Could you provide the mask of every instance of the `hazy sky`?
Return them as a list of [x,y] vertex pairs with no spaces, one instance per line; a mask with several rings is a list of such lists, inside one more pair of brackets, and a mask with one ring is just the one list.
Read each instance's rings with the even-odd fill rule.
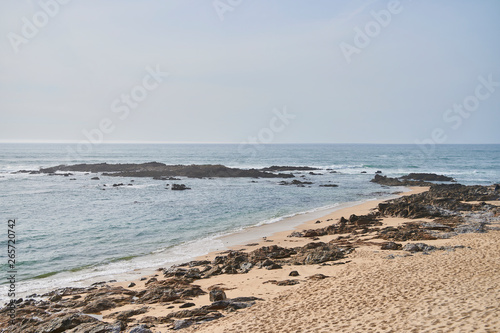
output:
[[1,0],[0,8],[0,141],[78,141],[245,142],[251,140],[263,142],[400,143],[430,142],[447,143],[500,143],[500,1],[439,0],[363,1],[327,0],[304,1],[290,0],[104,0]]

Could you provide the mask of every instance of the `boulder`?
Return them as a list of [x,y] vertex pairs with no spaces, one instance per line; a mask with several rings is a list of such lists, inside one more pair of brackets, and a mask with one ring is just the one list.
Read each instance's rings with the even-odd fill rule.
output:
[[227,297],[225,293],[222,289],[214,289],[209,292],[209,300],[212,302],[221,301],[226,300]]
[[402,244],[397,243],[393,242],[386,242],[381,245],[381,250],[400,250],[402,248]]

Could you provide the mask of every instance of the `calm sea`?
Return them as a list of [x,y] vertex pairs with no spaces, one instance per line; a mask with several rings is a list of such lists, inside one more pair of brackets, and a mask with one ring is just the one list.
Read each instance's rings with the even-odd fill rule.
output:
[[[369,182],[378,170],[389,176],[398,176],[412,172],[431,172],[452,176],[461,184],[491,184],[500,182],[500,145],[447,145],[428,147],[425,151],[414,145],[347,145],[319,144],[243,146],[227,144],[98,144],[87,151],[76,153],[79,146],[64,144],[0,144],[0,216],[4,222],[0,270],[7,276],[7,220],[16,218],[16,238],[17,290],[20,296],[46,288],[68,286],[90,281],[124,277],[127,272],[167,266],[224,247],[217,237],[237,232],[252,226],[273,223],[291,216],[309,217],[305,212],[334,207],[343,203],[383,198],[400,189],[383,187]],[[186,191],[168,191],[165,185],[173,182],[141,178],[134,179],[99,176],[101,180],[91,180],[92,174],[77,173],[70,177],[11,173],[22,169],[31,170],[62,164],[89,163],[140,163],[152,161],[173,164],[219,164],[242,168],[258,168],[275,165],[310,166],[320,168],[321,175],[311,175],[307,172],[293,172],[299,179],[314,182],[310,187],[278,186],[279,179],[184,179],[175,182],[185,184],[193,189]],[[0,287],[0,300],[6,300],[8,286],[5,282]],[[134,185],[113,188],[114,182]],[[340,187],[319,187],[323,184],[336,184]]]

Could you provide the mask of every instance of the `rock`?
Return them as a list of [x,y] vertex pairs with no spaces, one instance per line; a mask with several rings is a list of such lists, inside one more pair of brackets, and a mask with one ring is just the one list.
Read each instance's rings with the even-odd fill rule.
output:
[[192,307],[197,305],[194,303],[187,302],[189,303],[185,303],[178,307],[181,308],[187,308]]
[[118,323],[112,325],[102,322],[93,322],[91,323],[84,323],[68,331],[64,331],[67,333],[119,333],[126,328]]
[[190,326],[195,322],[191,320],[175,320],[173,324],[173,328],[174,330],[178,330],[189,327]]
[[303,247],[299,249],[297,255],[290,260],[292,264],[304,265],[317,264],[324,263],[322,262],[332,261],[344,258],[344,252],[338,247],[332,244],[327,244],[320,242],[316,243],[310,243]]
[[127,332],[130,333],[154,333],[151,330],[146,327],[146,325],[139,325],[132,328]]
[[312,182],[304,181],[304,182],[297,180],[293,180],[292,182],[282,181],[277,184],[280,185],[294,185],[301,186],[313,184]]
[[422,243],[407,243],[403,248],[404,251],[413,252],[426,252],[431,251],[437,249],[433,246]]
[[279,259],[288,258],[292,255],[296,254],[296,251],[293,249],[285,248],[275,245],[265,246],[255,250],[251,252],[249,256],[252,260],[256,260],[258,261],[263,260],[267,258],[274,259]]
[[153,177],[153,179],[158,180],[181,180],[180,178],[172,177],[158,176],[160,177]]
[[253,264],[249,262],[245,262],[240,265],[240,273],[246,273],[250,271],[253,266]]
[[92,177],[91,180],[100,180],[100,178],[98,177]]
[[128,288],[132,288],[133,287],[137,285],[133,282],[131,282],[128,286]]
[[293,231],[295,232],[293,232],[289,235],[286,237],[302,237],[305,235],[301,232]]
[[393,242],[387,242],[381,245],[381,250],[400,250],[402,248],[402,244],[397,243]]
[[442,175],[438,175],[433,173],[411,173],[407,175],[400,177],[400,179],[407,180],[412,180],[433,181],[442,181],[451,182],[455,180],[451,177],[446,176]]
[[209,292],[209,300],[212,302],[221,301],[226,299],[227,297],[224,291],[220,289],[214,289]]
[[106,319],[113,318],[123,322],[125,322],[129,321],[129,318],[133,316],[146,313],[148,311],[148,307],[141,307],[141,308],[129,310],[114,312],[103,317]]
[[338,187],[338,185],[334,184],[322,184],[324,185],[319,185],[319,187]]
[[288,286],[295,285],[300,283],[299,280],[282,280],[284,281],[280,281],[276,282],[276,285],[279,286]]
[[382,174],[382,171],[379,170],[374,173],[378,174]]
[[37,332],[43,333],[47,332],[54,333],[60,333],[65,332],[78,326],[85,323],[98,323],[98,320],[94,318],[87,315],[81,314],[67,314],[53,319],[49,319],[48,321],[37,326]]
[[49,174],[58,171],[67,171],[101,173],[106,176],[115,177],[152,177],[150,178],[173,177],[206,178],[215,177],[238,177],[261,178],[293,178],[295,175],[289,174],[275,173],[253,169],[246,170],[246,169],[231,168],[221,165],[168,165],[156,162],[149,162],[140,164],[109,164],[105,163],[89,164],[65,165],[61,165],[53,167],[40,169],[40,172]]
[[310,167],[304,166],[300,167],[290,166],[273,166],[269,167],[260,169],[260,171],[283,172],[281,171],[306,171],[315,170],[319,170],[321,169]]
[[172,184],[171,190],[187,190],[192,189],[188,187],[184,184]]
[[309,276],[308,279],[313,280],[321,280],[326,278],[329,277],[322,274],[314,274],[316,275]]
[[98,299],[91,302],[83,308],[82,307],[82,312],[88,314],[94,314],[116,307],[117,305],[113,300],[106,298],[101,298],[103,299]]
[[289,274],[289,276],[296,277],[294,276],[299,276],[299,273],[298,272],[294,270],[295,271],[291,271]]

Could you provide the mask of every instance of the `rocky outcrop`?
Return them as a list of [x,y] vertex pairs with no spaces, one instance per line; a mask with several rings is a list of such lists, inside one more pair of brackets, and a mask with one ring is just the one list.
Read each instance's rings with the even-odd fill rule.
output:
[[321,169],[305,166],[270,166],[272,167],[268,167],[264,168],[258,170],[262,171],[279,172],[288,171],[308,171],[319,170]]
[[455,180],[451,177],[446,176],[442,175],[438,175],[433,173],[410,173],[410,174],[400,177],[400,179],[405,180],[427,181],[450,182],[454,182]]
[[314,183],[306,181],[304,181],[294,180],[290,182],[284,181],[282,181],[277,184],[282,185],[295,185],[299,187],[305,187],[305,185],[310,185]]
[[358,216],[353,214],[348,218],[350,219],[341,218],[338,223],[332,224],[328,226],[323,228],[304,230],[301,232],[294,232],[287,237],[317,237],[327,235],[341,234],[357,232],[357,230],[361,230],[365,233],[373,229],[370,227],[378,226],[382,225],[381,220],[376,214],[372,214],[362,215]]
[[184,184],[172,184],[171,189],[172,190],[182,191],[183,190],[188,190],[192,189],[188,187]]
[[387,186],[431,186],[435,184],[431,182],[456,182],[453,178],[447,176],[430,173],[411,173],[407,175],[397,178],[392,178],[385,176],[383,176],[377,173],[371,181],[372,182]]
[[178,177],[180,176],[192,178],[219,177],[240,177],[263,178],[290,178],[295,177],[291,174],[275,173],[253,169],[245,169],[231,168],[221,165],[168,165],[156,162],[150,162],[141,164],[109,164],[105,163],[91,164],[63,165],[47,168],[40,169],[40,172],[50,174],[59,171],[87,172],[98,173],[102,173],[107,176],[132,177],[149,177],[159,179],[167,179],[171,177]]
[[397,178],[393,178],[376,174],[374,178],[370,181],[381,185],[390,186],[431,186],[433,183],[428,182],[419,180],[402,180]]

